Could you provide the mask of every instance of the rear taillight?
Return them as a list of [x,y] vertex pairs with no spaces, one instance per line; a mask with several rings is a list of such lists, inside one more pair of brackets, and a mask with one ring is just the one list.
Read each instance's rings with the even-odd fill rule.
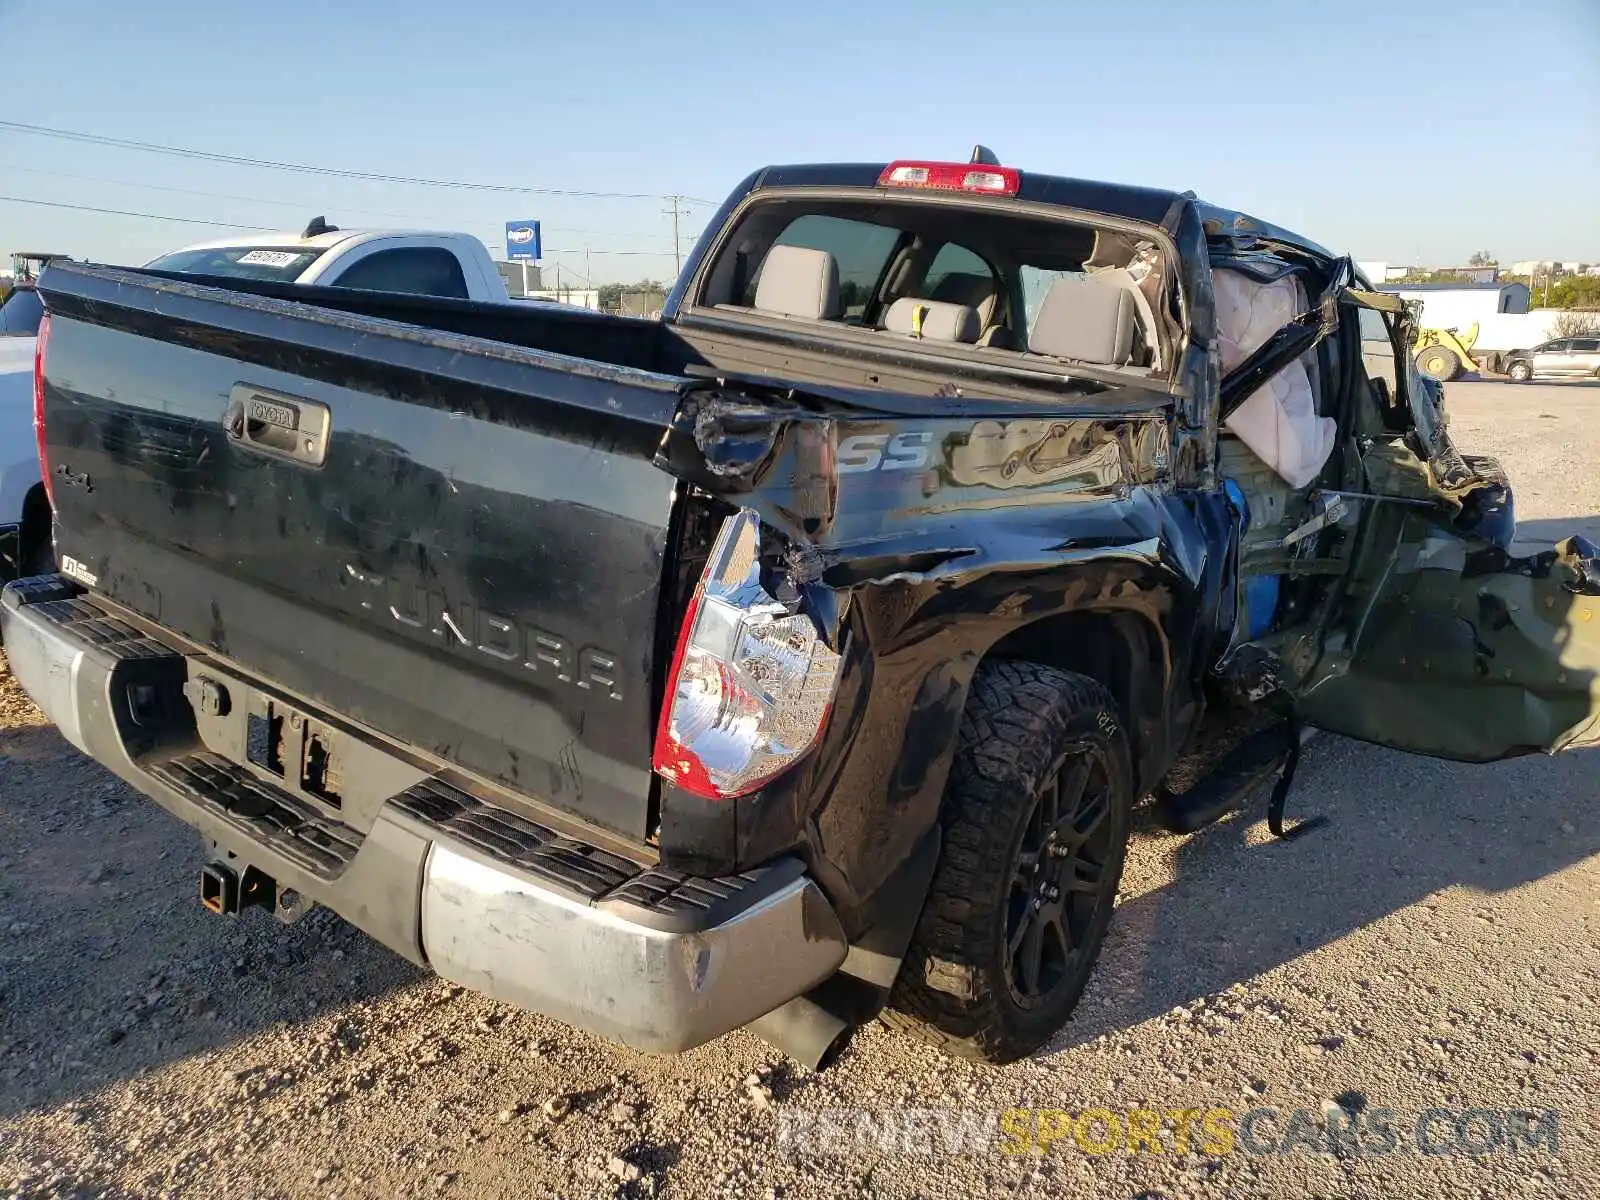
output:
[[811,618],[777,602],[761,584],[759,562],[760,520],[754,511],[746,509],[725,520],[687,612],[667,684],[653,758],[655,771],[686,791],[711,800],[748,795],[798,761],[812,748],[821,732],[835,691],[841,657],[822,641]]
[[955,191],[993,195],[1016,196],[1020,189],[1020,171],[1015,168],[978,164],[898,161],[887,166],[879,177],[878,186],[887,187]]
[[52,510],[55,506],[50,468],[47,455],[45,413],[45,389],[44,374],[47,346],[50,332],[51,316],[47,313],[42,316],[37,331],[34,364],[33,395],[34,409],[33,421],[41,475]]

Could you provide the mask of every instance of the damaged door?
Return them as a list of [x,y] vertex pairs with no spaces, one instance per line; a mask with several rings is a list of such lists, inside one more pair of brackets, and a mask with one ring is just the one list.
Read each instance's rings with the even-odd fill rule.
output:
[[1342,620],[1325,637],[1322,658],[1300,693],[1297,709],[1306,722],[1377,744],[1462,761],[1480,761],[1600,744],[1600,550],[1582,538],[1569,538],[1553,549],[1522,558],[1480,546],[1415,509],[1388,509],[1379,518],[1394,536],[1390,558],[1360,579]]
[[1578,536],[1530,556],[1512,556],[1505,486],[1481,460],[1463,459],[1451,443],[1435,391],[1418,381],[1406,350],[1409,320],[1392,299],[1365,295],[1355,301],[1388,312],[1396,350],[1395,378],[1416,421],[1406,438],[1362,438],[1363,502],[1353,562],[1323,634],[1320,657],[1295,688],[1298,714],[1308,723],[1376,744],[1450,759],[1478,762],[1600,744],[1600,549]]

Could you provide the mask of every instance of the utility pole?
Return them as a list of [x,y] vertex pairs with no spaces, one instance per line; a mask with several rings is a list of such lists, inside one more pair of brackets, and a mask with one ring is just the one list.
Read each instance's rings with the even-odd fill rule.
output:
[[675,278],[681,274],[682,266],[680,231],[681,207],[684,197],[680,195],[673,195],[668,197],[672,203],[672,207],[669,211],[673,219],[673,234],[675,265]]

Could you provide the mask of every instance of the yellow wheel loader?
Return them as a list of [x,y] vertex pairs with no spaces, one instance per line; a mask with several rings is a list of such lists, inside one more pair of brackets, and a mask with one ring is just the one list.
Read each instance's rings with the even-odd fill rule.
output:
[[1463,373],[1477,369],[1478,365],[1471,352],[1479,333],[1479,324],[1475,322],[1463,332],[1452,329],[1418,329],[1413,348],[1416,365],[1421,373],[1441,382],[1453,380]]

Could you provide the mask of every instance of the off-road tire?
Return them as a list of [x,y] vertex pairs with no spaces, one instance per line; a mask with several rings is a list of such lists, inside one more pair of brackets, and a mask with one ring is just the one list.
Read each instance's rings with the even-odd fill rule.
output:
[[1450,349],[1438,345],[1426,349],[1417,355],[1417,369],[1423,374],[1440,382],[1448,382],[1454,380],[1462,372],[1462,364],[1458,355]]
[[[983,663],[974,679],[960,727],[959,743],[943,802],[941,855],[922,914],[882,1020],[890,1027],[932,1043],[952,1054],[999,1064],[1023,1058],[1048,1042],[1068,1020],[1086,986],[1109,924],[1126,852],[1133,787],[1128,741],[1116,702],[1104,686],[1087,677],[1028,662],[999,660]],[[1108,798],[1104,819],[1104,859],[1075,956],[1061,965],[1062,976],[1037,1005],[1028,1008],[1015,994],[1006,943],[1008,915],[1016,902],[1012,884],[1040,798],[1069,765],[1087,760],[1097,789],[1102,778]]]

